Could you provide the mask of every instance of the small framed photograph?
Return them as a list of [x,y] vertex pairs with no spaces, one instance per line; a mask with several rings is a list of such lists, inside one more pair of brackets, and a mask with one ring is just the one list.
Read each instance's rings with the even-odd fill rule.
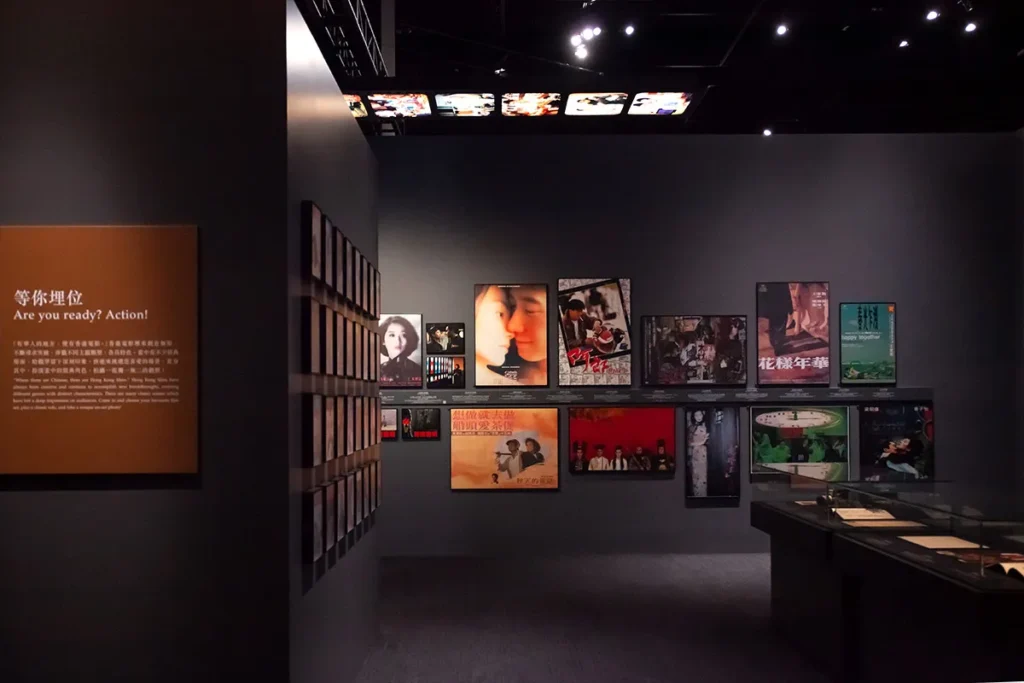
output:
[[308,374],[319,374],[322,367],[320,363],[321,357],[321,330],[320,326],[321,318],[320,303],[309,297],[305,297],[302,302],[303,314],[303,335],[304,339],[303,350],[303,371]]
[[352,379],[355,375],[355,326],[354,322],[346,318],[344,323],[345,325],[345,377]]
[[337,455],[336,448],[336,410],[335,412],[336,400],[334,397],[328,396],[323,398],[324,404],[324,420],[325,440],[324,461],[327,462],[334,459]]
[[356,397],[347,397],[348,414],[347,427],[347,433],[346,454],[351,456],[356,450],[356,428],[357,424],[356,417]]
[[360,323],[354,323],[356,336],[355,341],[355,369],[354,374],[356,379],[361,380],[365,379],[363,372],[364,353],[365,351],[363,343],[364,336],[363,335],[365,329]]
[[364,311],[364,284],[363,267],[365,263],[365,259],[360,251],[356,248],[354,265],[355,271],[354,275],[355,279],[355,308],[360,311]]
[[323,313],[321,322],[321,326],[324,331],[323,373],[330,376],[335,374],[334,364],[335,352],[334,346],[335,316],[335,312],[326,306],[321,306]]
[[380,435],[381,441],[398,441],[398,408],[383,408],[381,411],[381,430]]
[[371,356],[370,331],[366,327],[362,328],[363,332],[362,346],[363,350],[363,365],[362,370],[363,378],[366,382],[370,380],[370,366],[371,364],[370,360]]
[[357,522],[356,517],[356,491],[355,487],[356,481],[355,473],[350,473],[345,476],[346,492],[346,532],[351,533],[354,529]]
[[355,442],[355,447],[357,451],[361,451],[365,447],[364,438],[363,421],[364,401],[363,397],[356,397],[354,398],[356,409],[355,417],[356,421]]
[[361,266],[362,288],[363,295],[362,302],[362,310],[368,313],[370,309],[370,264],[364,255],[361,259]]
[[321,395],[303,395],[303,465],[308,468],[320,466],[324,461],[323,448],[323,403]]
[[307,491],[303,494],[303,550],[305,562],[311,564],[318,562],[324,555],[324,492],[320,488]]
[[345,240],[343,235],[339,229],[335,227],[333,236],[335,279],[335,291],[344,299],[346,291],[345,286],[345,253],[344,246]]
[[323,262],[324,282],[329,291],[334,291],[335,287],[334,240],[335,230],[333,225],[329,218],[325,215],[323,218]]
[[351,305],[355,305],[356,289],[356,250],[351,241],[346,238],[345,241],[346,263],[346,276],[347,298]]
[[335,312],[335,375],[345,377],[344,360],[344,354],[345,344],[344,329],[345,319],[343,315]]
[[317,205],[311,201],[303,201],[301,205],[301,217],[303,240],[304,265],[303,272],[307,280],[322,281],[324,276],[323,231],[323,214]]
[[346,534],[345,519],[346,498],[345,481],[344,476],[331,483],[336,492],[335,517],[335,526],[336,542],[340,550]]
[[335,526],[337,514],[336,507],[336,486],[332,481],[324,487],[325,495],[325,507],[323,515],[325,526],[325,547],[326,551],[332,550],[336,542],[336,530]]

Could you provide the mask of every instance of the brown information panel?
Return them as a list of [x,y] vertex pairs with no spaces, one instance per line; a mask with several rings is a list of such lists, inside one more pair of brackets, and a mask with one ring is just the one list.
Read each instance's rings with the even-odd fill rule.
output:
[[195,227],[0,227],[0,440],[0,475],[194,474],[198,472],[198,384],[197,231]]

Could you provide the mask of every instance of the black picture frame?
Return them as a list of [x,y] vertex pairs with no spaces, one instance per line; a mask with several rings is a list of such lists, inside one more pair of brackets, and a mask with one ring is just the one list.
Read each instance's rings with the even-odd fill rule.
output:
[[[631,309],[631,305],[627,305],[625,297],[622,291],[622,282],[626,281],[632,288],[631,278],[622,277],[601,279],[593,278],[560,278],[556,284],[556,292],[555,309],[557,313],[557,333],[560,340],[557,363],[558,369],[556,373],[558,379],[557,383],[559,387],[577,387],[590,386],[613,387],[632,387],[632,361],[636,338],[633,333]],[[565,359],[571,369],[582,366],[579,362],[575,364],[568,358],[569,348],[569,340],[566,336],[562,320],[563,313],[562,306],[562,295],[569,297],[578,292],[615,283],[619,296],[619,304],[625,317],[626,332],[630,341],[630,349],[623,351],[619,351],[600,355],[600,359],[609,360],[626,357],[630,360],[629,380],[625,382],[605,383],[590,385],[583,383],[562,383],[561,376],[562,350],[566,354]],[[562,279],[593,279],[595,282],[575,286],[562,291],[560,283]]]
[[[399,408],[383,407],[381,410],[381,429],[380,442],[393,442],[399,440],[400,427],[399,422]],[[383,429],[383,411],[390,411],[394,413],[394,426],[395,428],[393,436],[385,436]]]
[[[594,479],[642,480],[670,480],[675,478],[681,463],[680,444],[675,440],[678,430],[676,406],[663,404],[649,404],[647,405],[625,405],[619,406],[611,405],[589,406],[574,405],[569,407],[567,413],[567,471],[570,476]],[[674,447],[671,460],[671,468],[664,470],[646,469],[575,469],[574,464],[574,450],[576,442],[573,433],[573,420],[577,411],[596,410],[614,410],[619,409],[638,411],[659,410],[672,413],[671,435]],[[605,449],[609,451],[607,458],[610,464],[614,459],[615,443]],[[623,459],[628,460],[636,454],[624,450]],[[652,465],[655,452],[647,455]],[[657,443],[656,446],[667,446],[667,444]]]
[[[755,287],[756,308],[755,315],[755,328],[754,355],[756,360],[755,367],[756,374],[755,387],[831,387],[832,360],[831,345],[832,341],[831,298],[832,292],[830,282],[826,280],[787,280],[785,281],[770,281],[756,282]],[[793,284],[802,285],[820,284],[824,285],[828,292],[828,299],[825,307],[828,312],[828,324],[826,328],[828,332],[828,339],[825,345],[828,361],[828,374],[825,381],[808,382],[778,381],[772,382],[763,380],[760,359],[760,324],[762,308],[761,286],[784,285],[788,287]]]
[[[867,301],[861,302],[839,302],[839,313],[837,326],[839,330],[838,338],[839,346],[839,386],[878,387],[898,387],[899,371],[899,358],[898,307],[897,302]],[[892,332],[893,336],[893,373],[894,377],[892,381],[850,381],[845,378],[843,370],[844,364],[844,354],[842,341],[843,306],[870,306],[891,306],[893,318]]]
[[[742,426],[743,407],[733,404],[710,404],[686,405],[683,410],[683,442],[684,500],[687,508],[712,508],[739,507],[743,488],[742,444],[744,440]],[[691,455],[691,417],[698,412],[708,413],[710,411],[730,411],[734,413],[735,427],[735,470],[720,477],[734,480],[735,493],[722,495],[707,495],[699,496],[692,493],[697,487],[698,479],[693,469],[693,461]],[[705,481],[711,468],[705,467]],[[693,431],[701,425],[693,424]],[[705,430],[708,424],[704,424]]]
[[[451,450],[454,444],[454,437],[452,425],[456,410],[462,410],[468,408],[456,407],[449,409],[448,421],[449,425],[449,452],[448,456],[449,472],[449,491],[461,495],[483,494],[488,495],[496,494],[517,495],[546,495],[560,492],[564,474],[562,470],[562,456],[564,431],[562,424],[562,412],[561,407],[546,405],[537,407],[546,410],[555,410],[557,414],[556,425],[556,439],[558,447],[552,451],[556,460],[557,486],[548,488],[455,488],[451,487],[452,471],[452,454]],[[529,408],[523,407],[509,408],[515,410],[524,410]],[[486,410],[496,409],[496,406],[487,406]]]
[[[641,357],[640,378],[641,386],[656,388],[683,387],[692,388],[721,387],[746,387],[750,381],[749,350],[750,335],[749,318],[746,314],[731,315],[727,314],[662,314],[640,316]],[[652,360],[650,354],[649,336],[651,332],[649,321],[655,321],[660,318],[717,318],[742,319],[745,330],[745,337],[743,344],[742,358],[744,366],[744,377],[742,381],[730,382],[687,382],[669,383],[650,380],[648,374]]]
[[[418,406],[414,408],[401,408],[399,415],[399,431],[402,441],[439,441],[441,438],[441,412],[440,408],[433,407],[424,407]],[[436,430],[420,430],[424,433],[433,432],[429,435],[421,436],[414,436],[416,430],[412,428],[411,421],[413,418],[413,410],[431,411],[436,417],[436,422],[437,426]],[[410,420],[408,430],[406,427],[406,419]]]
[[[487,388],[500,387],[504,388],[517,387],[547,388],[551,386],[552,364],[552,358],[550,354],[550,343],[545,351],[545,378],[543,383],[534,383],[526,384],[515,382],[506,384],[501,382],[481,383],[480,373],[476,372],[476,365],[477,346],[479,342],[477,311],[474,304],[473,326],[474,330],[474,342],[472,355],[467,351],[467,364],[472,358],[474,366],[474,388]],[[547,312],[544,323],[546,337],[550,335],[550,314],[551,308],[550,289],[547,283],[528,282],[520,283],[492,283],[474,283],[474,299],[480,294],[479,287],[502,287],[506,288],[519,287],[534,287],[543,288],[545,295],[545,308]]]

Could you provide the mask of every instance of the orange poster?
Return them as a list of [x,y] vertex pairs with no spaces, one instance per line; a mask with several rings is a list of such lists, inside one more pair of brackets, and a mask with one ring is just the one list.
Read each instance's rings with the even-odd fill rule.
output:
[[0,227],[0,394],[0,432],[5,446],[0,451],[0,475],[155,474],[190,474],[198,472],[198,388],[197,231],[195,227]]
[[451,409],[451,489],[501,490],[506,489],[559,489],[559,477],[558,408],[507,408],[503,409]]

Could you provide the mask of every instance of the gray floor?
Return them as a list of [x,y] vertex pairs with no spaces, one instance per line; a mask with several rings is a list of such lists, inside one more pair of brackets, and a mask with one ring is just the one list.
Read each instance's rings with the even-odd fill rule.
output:
[[381,593],[381,643],[367,658],[358,683],[646,683],[693,682],[823,683],[827,682],[773,637],[769,622],[769,555],[741,555],[601,556],[545,560],[405,559],[383,561]]

